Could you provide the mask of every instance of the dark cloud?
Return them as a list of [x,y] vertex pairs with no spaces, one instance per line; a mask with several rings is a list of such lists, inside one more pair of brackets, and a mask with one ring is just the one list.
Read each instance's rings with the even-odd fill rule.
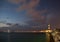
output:
[[8,25],[13,25],[10,23],[5,23]]

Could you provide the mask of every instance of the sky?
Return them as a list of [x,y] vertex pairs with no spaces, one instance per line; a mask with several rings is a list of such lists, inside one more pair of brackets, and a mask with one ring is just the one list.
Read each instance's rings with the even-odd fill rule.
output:
[[[47,25],[50,24],[51,24],[51,28],[53,29],[56,28],[60,28],[60,0],[0,0],[0,25],[1,29],[3,27],[9,27],[13,28],[11,26],[18,24],[20,26],[15,27],[18,28],[22,29],[25,28],[23,29],[27,30],[30,29],[28,30],[32,29],[31,30],[35,29],[33,30],[47,29]],[[19,27],[22,26],[21,28]],[[11,24],[11,25],[10,26],[10,24]]]

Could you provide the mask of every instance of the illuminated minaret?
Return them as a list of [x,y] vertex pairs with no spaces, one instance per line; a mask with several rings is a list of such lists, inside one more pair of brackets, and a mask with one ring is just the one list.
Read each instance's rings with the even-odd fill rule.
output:
[[51,40],[51,38],[50,38],[52,30],[51,29],[50,24],[48,24],[48,30],[46,30],[46,36],[47,42],[50,42]]
[[50,24],[48,24],[48,28],[50,31],[51,27],[50,29]]

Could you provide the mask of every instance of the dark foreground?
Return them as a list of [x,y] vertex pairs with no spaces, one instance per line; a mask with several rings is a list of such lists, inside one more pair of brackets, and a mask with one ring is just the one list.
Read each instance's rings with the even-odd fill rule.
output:
[[4,32],[0,32],[0,42],[46,42],[46,37],[45,33],[14,33],[16,32],[9,33],[5,32],[4,34]]

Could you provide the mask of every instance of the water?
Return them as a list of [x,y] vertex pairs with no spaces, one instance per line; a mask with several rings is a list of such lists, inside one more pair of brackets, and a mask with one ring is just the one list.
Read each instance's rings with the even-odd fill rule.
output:
[[0,41],[3,42],[46,42],[46,37],[45,33],[18,33],[12,32],[13,33],[8,33],[4,32],[6,33],[2,32],[0,34]]

